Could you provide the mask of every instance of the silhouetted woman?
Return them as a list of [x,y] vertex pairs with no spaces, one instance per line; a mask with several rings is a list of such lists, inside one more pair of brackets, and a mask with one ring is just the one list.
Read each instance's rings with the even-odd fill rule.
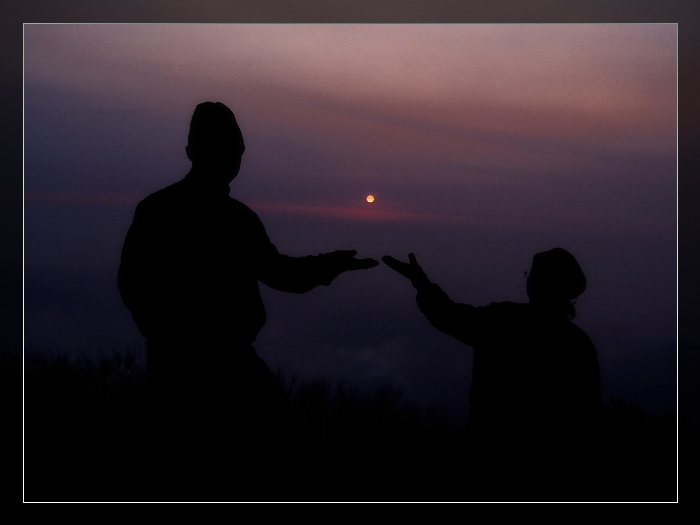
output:
[[592,449],[591,434],[600,400],[600,382],[596,349],[584,331],[570,321],[575,317],[573,302],[586,288],[586,279],[574,257],[564,249],[557,248],[534,255],[526,286],[529,303],[501,302],[479,307],[454,302],[435,284],[430,281],[411,253],[407,264],[388,256],[381,258],[387,265],[409,279],[417,291],[417,304],[432,326],[474,348],[473,379],[469,397],[470,407],[468,436],[482,467],[497,466],[501,468],[518,464],[536,472],[541,467],[551,474],[552,468],[564,470],[588,457]]

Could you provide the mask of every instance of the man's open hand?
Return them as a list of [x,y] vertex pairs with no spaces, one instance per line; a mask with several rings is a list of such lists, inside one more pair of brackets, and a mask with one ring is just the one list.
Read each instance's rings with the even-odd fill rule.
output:
[[324,255],[331,264],[334,264],[336,268],[340,270],[339,274],[345,271],[367,269],[378,266],[379,262],[376,260],[371,258],[359,259],[356,258],[357,250],[338,250]]
[[378,266],[379,262],[373,258],[358,259],[354,256],[357,254],[357,250],[338,250],[333,252],[322,254],[320,256],[327,273],[327,277],[320,283],[327,286],[340,274],[347,271],[368,269]]

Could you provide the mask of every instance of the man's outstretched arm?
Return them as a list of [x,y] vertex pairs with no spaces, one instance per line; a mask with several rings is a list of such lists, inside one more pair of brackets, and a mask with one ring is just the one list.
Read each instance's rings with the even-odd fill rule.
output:
[[453,302],[437,284],[431,282],[423,270],[418,264],[414,254],[409,253],[409,262],[405,263],[387,255],[382,257],[382,261],[388,266],[410,280],[417,292],[416,301],[420,310],[434,327],[443,332],[454,337],[470,346],[474,345],[475,308],[473,306]]
[[262,265],[259,280],[274,289],[294,293],[305,293],[319,285],[328,285],[343,272],[366,269],[378,266],[379,262],[371,258],[357,259],[355,250],[338,250],[333,252],[321,254],[317,256],[291,257],[277,253],[268,258]]
[[342,273],[349,271],[366,269],[378,266],[379,262],[372,258],[358,259],[355,250],[338,250],[333,252],[301,257],[293,257],[281,254],[270,240],[260,219],[251,209],[239,202],[240,212],[247,222],[246,226],[256,240],[255,272],[258,280],[267,286],[277,290],[293,293],[305,293],[319,285],[327,286]]

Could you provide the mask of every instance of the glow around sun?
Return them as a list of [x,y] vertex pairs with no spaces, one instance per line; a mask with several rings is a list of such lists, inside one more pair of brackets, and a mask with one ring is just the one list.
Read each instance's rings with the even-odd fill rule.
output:
[[371,194],[366,197],[366,201],[369,203],[373,203],[375,199],[373,195],[372,196]]

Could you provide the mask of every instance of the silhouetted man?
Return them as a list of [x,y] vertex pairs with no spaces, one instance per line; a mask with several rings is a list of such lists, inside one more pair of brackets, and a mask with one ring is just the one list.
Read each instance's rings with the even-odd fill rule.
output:
[[529,466],[547,464],[550,468],[555,461],[567,463],[584,447],[600,401],[600,382],[596,349],[586,333],[570,321],[575,315],[572,301],[586,289],[586,279],[574,257],[566,250],[556,248],[535,255],[527,279],[528,304],[504,302],[478,307],[453,302],[438,286],[430,281],[411,253],[408,265],[389,256],[381,258],[387,265],[411,280],[418,293],[416,299],[419,308],[434,327],[474,348],[473,379],[469,397],[470,407],[469,432],[471,441],[478,444],[481,452],[492,457],[480,458],[487,463],[531,459]]
[[256,355],[252,344],[265,323],[266,315],[257,282],[278,290],[303,294],[320,284],[328,285],[343,271],[371,268],[379,263],[372,259],[355,259],[355,251],[342,251],[297,258],[281,255],[270,241],[258,216],[245,205],[229,196],[229,183],[238,175],[245,146],[241,132],[232,111],[222,103],[205,102],[196,107],[191,122],[186,150],[193,167],[184,179],[149,196],[139,203],[124,244],[118,278],[120,292],[140,331],[147,338],[147,370],[162,410],[171,410],[170,418],[182,418],[183,430],[189,438],[216,439],[230,443],[242,440],[248,445],[273,431],[285,407],[284,393],[267,367]]

